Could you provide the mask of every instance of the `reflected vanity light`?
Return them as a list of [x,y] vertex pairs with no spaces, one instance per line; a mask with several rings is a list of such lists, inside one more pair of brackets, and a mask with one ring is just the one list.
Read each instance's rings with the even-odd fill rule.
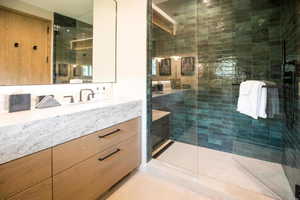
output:
[[[180,60],[181,58],[181,56],[171,56],[170,58],[175,60],[176,61]],[[153,59],[158,62],[160,63],[164,58],[158,57],[154,57]]]
[[180,60],[181,58],[181,56],[172,56],[170,57],[176,61]]
[[163,61],[163,58],[157,57],[155,57],[154,60],[160,63],[161,61],[162,59]]

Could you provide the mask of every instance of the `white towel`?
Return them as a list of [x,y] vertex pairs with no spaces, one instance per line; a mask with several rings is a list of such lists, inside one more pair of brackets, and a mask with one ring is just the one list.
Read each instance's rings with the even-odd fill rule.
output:
[[258,117],[265,118],[267,117],[266,111],[267,99],[267,89],[262,87],[266,85],[264,82],[260,81],[246,81],[241,83],[240,88],[238,103],[237,110],[241,113],[245,114],[254,118],[254,119],[258,119]]

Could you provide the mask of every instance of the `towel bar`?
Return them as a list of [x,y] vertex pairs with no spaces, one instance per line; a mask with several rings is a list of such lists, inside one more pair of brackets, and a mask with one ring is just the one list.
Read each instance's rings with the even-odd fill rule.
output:
[[[265,85],[267,86],[261,86],[264,88],[281,88],[283,87],[275,86],[269,86]],[[233,83],[232,86],[240,86],[240,83]]]

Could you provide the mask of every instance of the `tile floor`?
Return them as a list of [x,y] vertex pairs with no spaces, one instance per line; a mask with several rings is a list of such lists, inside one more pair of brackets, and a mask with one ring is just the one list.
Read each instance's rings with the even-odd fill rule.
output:
[[294,198],[288,182],[284,174],[284,172],[280,164],[260,160],[218,151],[178,142],[176,142],[171,146],[158,158],[158,160],[181,169],[187,173],[189,173],[199,179],[203,179],[203,177],[210,177],[222,182],[237,185],[241,187],[270,197],[274,199],[290,200],[294,200]]
[[261,194],[243,188],[238,186],[217,181],[214,179],[207,177],[200,179],[193,177],[179,169],[168,165],[158,160],[152,160],[147,166],[139,170],[134,174],[128,177],[118,185],[109,193],[100,199],[103,200],[275,200],[271,198]]
[[100,200],[280,200],[294,200],[294,199],[280,165],[268,162],[235,155],[177,142],[175,143],[156,159],[154,159],[145,166],[126,178],[108,193]]

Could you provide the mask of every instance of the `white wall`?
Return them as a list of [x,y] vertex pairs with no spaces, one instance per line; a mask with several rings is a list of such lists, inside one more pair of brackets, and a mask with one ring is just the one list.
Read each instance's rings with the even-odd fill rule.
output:
[[115,39],[116,25],[115,20],[116,22],[116,5],[114,0],[94,0],[94,13],[93,36],[94,34],[93,41],[93,82],[115,82],[115,57],[116,57],[115,53],[116,43]]
[[118,45],[117,54],[117,82],[114,86],[114,94],[121,96],[132,96],[137,97],[143,100],[143,112],[142,135],[142,153],[143,157],[142,160],[145,165],[147,152],[146,145],[147,138],[146,133],[146,100],[147,87],[146,83],[147,75],[147,0],[118,0],[118,24],[117,47]]
[[37,100],[37,96],[46,95],[55,95],[55,97],[61,104],[65,104],[69,103],[70,99],[66,99],[63,97],[71,95],[75,97],[75,102],[78,102],[80,89],[93,89],[96,94],[96,98],[108,98],[112,96],[113,92],[113,88],[111,83],[101,83],[97,84],[66,84],[46,85],[42,85],[20,86],[0,86],[0,113],[8,113],[9,102],[8,104],[9,95],[14,94],[20,94],[31,93],[32,109],[34,109]]

